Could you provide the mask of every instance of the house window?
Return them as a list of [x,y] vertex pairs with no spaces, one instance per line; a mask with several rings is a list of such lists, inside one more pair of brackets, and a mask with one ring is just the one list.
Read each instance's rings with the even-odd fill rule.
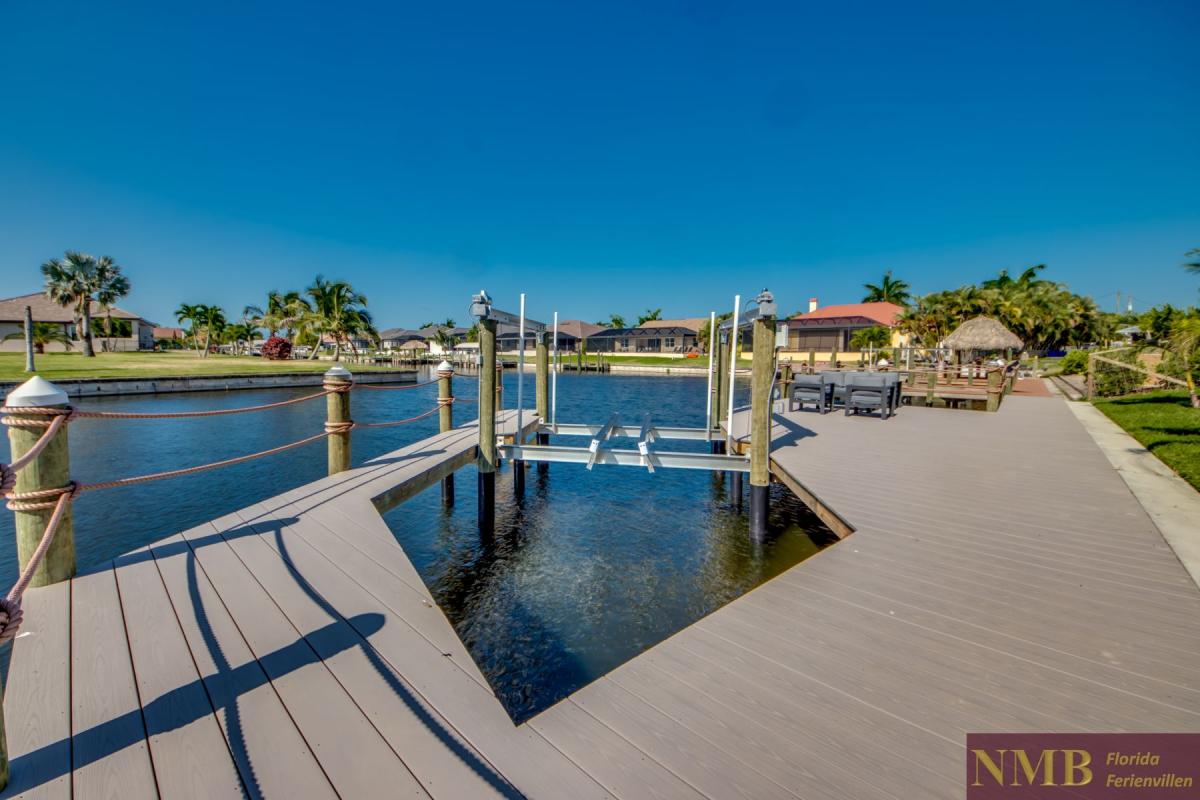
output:
[[675,337],[665,337],[665,347],[668,349],[675,349]]
[[621,341],[621,347],[624,349],[628,349],[629,345],[629,339],[627,338],[622,338]]

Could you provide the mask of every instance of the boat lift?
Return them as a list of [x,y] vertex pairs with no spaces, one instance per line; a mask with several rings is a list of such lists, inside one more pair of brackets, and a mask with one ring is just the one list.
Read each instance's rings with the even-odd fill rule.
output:
[[[662,445],[673,440],[713,442],[722,435],[714,426],[713,387],[718,326],[715,313],[710,314],[710,333],[706,426],[694,428],[654,424],[649,412],[642,413],[635,424],[623,424],[621,414],[614,414],[603,424],[557,422],[558,312],[553,313],[548,418],[540,421],[534,445],[517,439],[509,443],[497,438],[497,455],[519,464],[523,462],[583,464],[590,470],[597,465],[636,466],[652,472],[658,469],[691,469],[738,473],[750,472],[750,457],[736,452],[703,453],[670,450]],[[550,333],[545,324],[529,321],[525,315],[525,295],[521,293],[519,312],[515,314],[493,308],[485,291],[473,298],[472,313],[480,319],[516,327],[518,332],[517,430],[524,430],[525,334],[540,336]],[[743,315],[740,295],[734,299],[735,314],[732,326],[729,320],[720,325],[726,329],[736,326],[730,340],[730,382],[736,373],[737,331],[750,326],[759,313],[758,307]],[[591,436],[587,446],[550,444],[550,435],[569,436]],[[618,439],[635,439],[634,447],[617,447]],[[729,419],[733,411],[732,392],[729,392]]]

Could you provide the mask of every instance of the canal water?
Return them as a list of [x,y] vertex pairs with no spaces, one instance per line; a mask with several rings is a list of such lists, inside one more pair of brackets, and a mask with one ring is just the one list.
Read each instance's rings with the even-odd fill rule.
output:
[[[694,621],[833,542],[833,535],[781,486],[773,487],[771,538],[759,546],[750,542],[745,514],[729,494],[729,482],[700,471],[660,470],[653,475],[637,468],[554,464],[544,473],[530,465],[523,499],[513,496],[511,466],[506,464],[498,475],[496,529],[492,538],[480,539],[475,518],[476,473],[471,467],[457,473],[457,505],[445,509],[436,486],[385,514],[386,521],[513,718],[522,721]],[[318,444],[216,471],[124,488],[84,493],[75,504],[77,558],[81,566],[94,564],[324,476],[325,444]],[[70,427],[73,478],[86,483],[204,463],[273,447],[320,431],[324,417],[323,399],[275,411],[215,418],[137,421],[79,420]],[[636,423],[644,410],[663,425],[703,426],[704,378],[565,374],[558,379],[560,422],[603,422],[615,411]],[[291,398],[314,392],[314,388],[118,397],[78,401],[79,408],[116,411],[179,411],[237,407]],[[354,393],[353,418],[365,422],[407,418],[433,407],[436,388]],[[357,430],[353,436],[355,464],[437,433],[437,415],[408,426]],[[0,592],[12,584],[17,570],[11,511],[0,514]],[[473,399],[477,385],[472,375],[455,378],[456,394]],[[505,373],[505,406],[515,405],[516,374]],[[672,449],[705,450],[703,442],[667,442]],[[474,417],[474,403],[455,406],[458,420]],[[526,404],[532,405],[533,379],[526,375]],[[586,440],[557,437],[555,442],[586,444]],[[7,439],[0,446],[0,459],[8,460]]]

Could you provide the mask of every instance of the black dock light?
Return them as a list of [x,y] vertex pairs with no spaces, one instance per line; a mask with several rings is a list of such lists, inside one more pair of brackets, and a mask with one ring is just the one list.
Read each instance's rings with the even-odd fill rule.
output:
[[469,313],[481,321],[491,319],[492,302],[486,291],[481,289],[480,293],[473,295]]

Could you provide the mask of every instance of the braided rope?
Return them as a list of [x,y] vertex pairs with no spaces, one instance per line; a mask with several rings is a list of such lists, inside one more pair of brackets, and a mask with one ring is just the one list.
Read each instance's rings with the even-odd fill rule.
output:
[[409,384],[388,385],[359,383],[354,384],[355,389],[380,390],[407,390],[420,388],[431,385],[436,384],[437,379],[428,381]]
[[5,598],[0,599],[0,643],[11,640],[16,636],[23,621],[23,611],[21,605],[21,598],[49,549],[51,545],[60,522],[74,494],[73,490],[59,490],[58,500],[53,504],[54,510],[46,526],[43,536],[18,579]]
[[225,416],[229,414],[247,414],[253,411],[264,411],[305,402],[346,390],[327,388],[323,391],[301,397],[296,397],[275,403],[266,403],[262,405],[247,405],[241,408],[226,408],[209,411],[163,411],[163,413],[142,413],[142,411],[76,411],[75,416],[93,420],[182,420],[188,417],[211,416]]
[[381,428],[398,426],[415,422],[428,417],[436,413],[440,410],[440,404],[432,409],[419,415],[410,418],[394,421],[375,423],[357,423],[354,427],[363,428]]
[[[0,425],[11,427],[34,428],[47,428],[54,424],[54,418],[64,418],[68,421],[76,414],[71,407],[17,407],[1,406],[0,411]],[[46,417],[51,419],[29,419],[14,415],[30,415]]]

